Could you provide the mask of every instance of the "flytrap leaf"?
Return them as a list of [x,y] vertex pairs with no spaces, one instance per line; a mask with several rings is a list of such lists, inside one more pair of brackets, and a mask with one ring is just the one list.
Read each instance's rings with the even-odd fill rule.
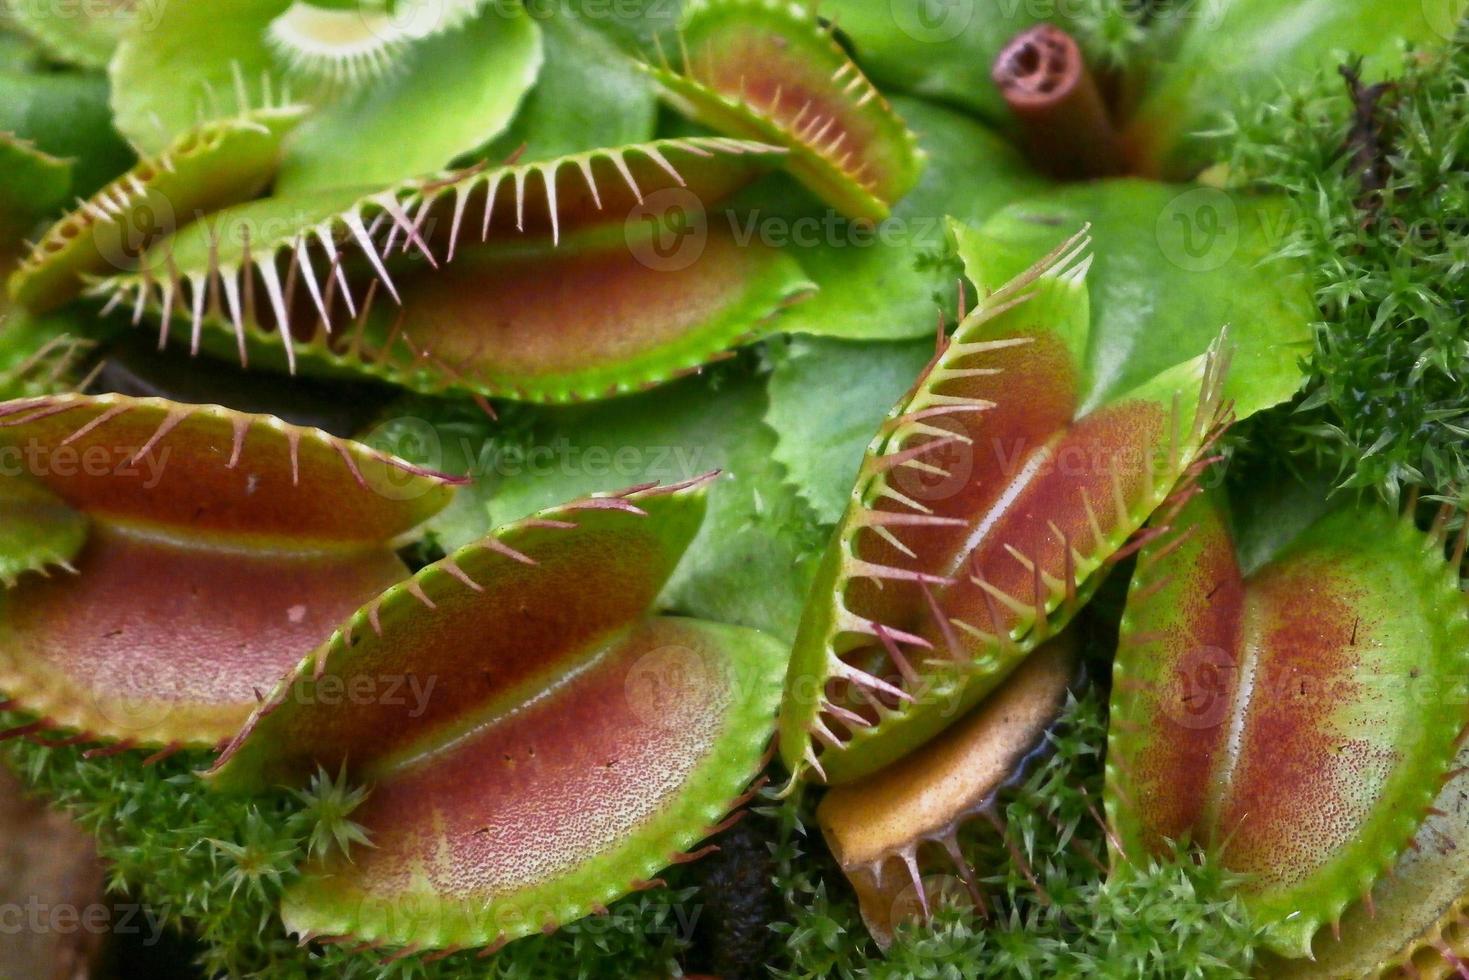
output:
[[[731,228],[707,209],[778,162],[783,150],[719,137],[649,143],[402,184],[364,196],[345,191],[260,201],[218,214],[155,247],[139,272],[106,280],[98,289],[141,315],[148,308],[189,333],[194,350],[232,335],[238,357],[294,370],[298,359],[318,371],[369,374],[432,394],[450,388],[544,403],[603,397],[652,385],[695,369],[764,330],[768,320],[810,288],[792,259],[767,245],[738,243]],[[398,307],[376,296],[387,291]]]
[[875,771],[929,740],[990,691],[1041,642],[1065,624],[1109,565],[1130,552],[1129,541],[1192,473],[1228,414],[1219,397],[1226,365],[1217,346],[1092,409],[1079,403],[1090,317],[1086,287],[1087,242],[1075,239],[989,298],[962,322],[909,394],[894,409],[870,445],[844,518],[832,538],[796,640],[781,721],[781,752],[795,779],[812,774],[838,784]]
[[269,103],[287,91],[318,108],[293,142],[282,169],[281,182],[292,189],[379,185],[446,167],[457,157],[474,151],[503,131],[542,66],[539,29],[519,3],[493,4],[477,0],[401,0],[390,5],[352,4],[332,8],[305,0],[231,0],[229,4],[204,6],[185,0],[159,0],[148,7],[146,29],[128,31],[109,66],[115,123],[136,147],[153,153],[199,121]]
[[[372,839],[371,850],[311,862],[283,900],[283,918],[292,931],[414,952],[490,947],[600,911],[675,861],[723,820],[760,770],[773,725],[785,647],[757,631],[699,620],[652,616],[647,612],[703,519],[706,477],[687,484],[586,498],[508,526],[436,563],[367,605],[278,688],[222,758],[213,778],[222,789],[258,790],[345,765],[350,778],[373,785],[372,795],[352,816]],[[422,697],[329,699],[326,693],[364,683],[396,683]]]
[[[1379,506],[1338,507],[1248,565],[1239,555],[1223,495],[1210,494],[1191,501],[1175,522],[1178,533],[1156,539],[1141,552],[1122,624],[1114,678],[1107,774],[1107,806],[1120,856],[1135,862],[1185,837],[1216,852],[1224,868],[1248,876],[1242,896],[1272,948],[1286,956],[1308,956],[1315,933],[1370,891],[1417,831],[1452,763],[1465,718],[1465,667],[1469,660],[1469,620],[1455,567],[1443,559],[1443,537],[1427,537]],[[1255,508],[1252,519],[1270,521],[1270,513]]]
[[1420,829],[1391,870],[1373,886],[1369,901],[1354,905],[1341,914],[1340,929],[1318,931],[1308,959],[1267,958],[1261,974],[1281,980],[1325,980],[1346,976],[1382,978],[1388,980],[1414,976],[1439,980],[1462,975],[1469,958],[1469,863],[1464,859],[1463,842],[1469,839],[1469,750],[1461,749],[1451,772]]
[[[125,744],[214,746],[234,734],[267,690],[362,602],[408,574],[392,545],[449,502],[452,481],[318,431],[218,408],[120,396],[61,395],[0,403],[0,444],[7,536],[14,521],[42,517],[48,542],[75,574],[27,577],[0,595],[0,688],[15,706],[40,716],[39,729],[72,728],[78,740],[116,740]],[[90,525],[78,549],[77,526]]]
[[235,118],[206,123],[178,138],[161,154],[138,163],[57,222],[41,238],[8,281],[10,298],[38,313],[62,305],[82,291],[82,276],[108,273],[132,267],[150,246],[204,214],[252,198],[268,184],[280,163],[282,139],[302,117],[300,108],[260,110]]
[[907,760],[853,783],[830,789],[818,807],[817,818],[826,841],[857,894],[864,923],[882,947],[891,945],[896,927],[912,913],[929,914],[931,901],[944,896],[929,894],[936,879],[925,880],[924,869],[940,864],[957,871],[972,903],[984,907],[975,871],[961,848],[960,832],[968,823],[983,818],[1000,827],[996,805],[1000,791],[1024,779],[1031,763],[1045,753],[1048,733],[1060,717],[1077,674],[1076,637],[1070,631],[1046,643],[980,705]]
[[666,63],[648,69],[675,108],[727,135],[789,147],[789,171],[831,206],[852,218],[884,219],[892,206],[917,183],[925,161],[915,136],[817,18],[814,11],[793,0],[698,0],[686,8],[677,34],[677,69]]
[[63,203],[72,182],[72,162],[46,153],[38,149],[30,142],[7,132],[0,131],[0,170],[6,174],[6,180],[0,187],[0,238],[16,238],[28,231],[35,221]]

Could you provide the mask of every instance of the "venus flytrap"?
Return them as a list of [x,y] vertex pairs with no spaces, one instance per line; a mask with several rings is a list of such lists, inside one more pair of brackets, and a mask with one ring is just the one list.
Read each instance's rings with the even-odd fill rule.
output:
[[[938,734],[963,710],[979,702],[1042,641],[1062,628],[1154,511],[1177,496],[1229,416],[1223,394],[1227,351],[1222,342],[1089,410],[1079,403],[1092,315],[1087,300],[1088,243],[1079,235],[980,304],[941,345],[930,366],[881,427],[864,461],[847,513],[832,538],[796,640],[782,713],[782,756],[794,775],[844,783],[893,762]],[[960,231],[960,248],[972,269],[985,254]]]
[[[298,782],[326,764],[374,787],[354,816],[373,848],[314,859],[284,895],[282,914],[286,927],[311,941],[349,942],[404,958],[427,952],[434,960],[480,946],[495,951],[507,942],[581,918],[650,883],[738,807],[760,769],[773,726],[783,649],[757,631],[689,619],[648,615],[648,608],[703,518],[706,477],[690,484],[591,497],[536,514],[453,553],[368,604],[281,683],[223,754],[211,777],[216,789],[238,793]],[[335,675],[398,670],[444,678],[427,715],[416,718],[384,702],[319,707],[308,692]]]
[[61,731],[70,740],[170,748],[216,745],[232,736],[264,690],[366,598],[408,574],[392,544],[449,502],[455,481],[323,433],[219,408],[176,404],[154,399],[69,394],[0,403],[0,485],[5,486],[7,565],[15,584],[0,594],[0,687],[10,704],[38,716],[19,734]]
[[1270,522],[1269,511],[1232,514],[1222,493],[1197,496],[1177,517],[1172,531],[1141,551],[1121,629],[1109,737],[1107,803],[1119,876],[1169,842],[1189,838],[1216,851],[1224,868],[1249,877],[1240,894],[1276,952],[1297,958],[1309,956],[1316,933],[1326,926],[1363,946],[1340,923],[1349,905],[1372,902],[1372,889],[1417,834],[1450,770],[1466,722],[1464,677],[1469,658],[1469,610],[1459,586],[1464,536],[1451,543],[1453,562],[1444,561],[1444,529],[1452,510],[1441,511],[1430,536],[1379,505],[1342,505],[1317,518],[1262,532],[1270,547],[1241,554],[1236,545],[1245,526]]
[[[780,162],[783,149],[721,137],[692,137],[600,150],[532,163],[487,167],[406,181],[375,192],[345,190],[264,199],[218,212],[154,246],[138,271],[100,281],[93,291],[133,310],[135,322],[148,311],[187,334],[191,349],[232,347],[243,363],[369,375],[430,393],[454,390],[527,401],[554,402],[599,398],[647,387],[687,373],[769,329],[769,321],[809,289],[791,258],[760,244],[739,248],[711,211],[720,200]],[[664,255],[661,244],[669,236],[682,246]]]
[[888,216],[891,205],[913,188],[925,164],[917,139],[809,8],[791,0],[701,0],[686,7],[674,41],[667,43],[677,52],[671,65],[663,42],[659,46],[660,65],[647,69],[677,109],[725,134],[789,147],[788,170],[821,198],[848,216],[878,221]]

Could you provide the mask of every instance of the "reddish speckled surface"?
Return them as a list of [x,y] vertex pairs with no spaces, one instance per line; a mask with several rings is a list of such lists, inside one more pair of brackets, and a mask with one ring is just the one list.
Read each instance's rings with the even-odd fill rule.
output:
[[390,550],[349,551],[317,556],[261,555],[181,547],[98,526],[76,563],[79,575],[30,576],[0,598],[0,689],[48,716],[75,727],[153,742],[177,738],[210,745],[230,737],[290,669],[365,601],[407,574]]
[[1217,834],[1233,835],[1226,852],[1230,866],[1259,876],[1268,883],[1304,879],[1331,849],[1352,838],[1378,801],[1382,785],[1402,757],[1381,732],[1351,732],[1344,712],[1394,692],[1374,689],[1374,669],[1363,660],[1374,656],[1375,624],[1363,621],[1370,609],[1351,582],[1340,579],[1329,560],[1308,560],[1268,567],[1250,581],[1250,608],[1246,642],[1256,648],[1255,692],[1243,721],[1238,760],[1231,775],[1229,791],[1215,821]]
[[669,232],[672,267],[660,267],[651,244],[630,246],[622,228],[581,241],[566,240],[554,250],[549,241],[518,249],[470,248],[444,269],[418,276],[403,283],[403,312],[385,311],[383,332],[401,328],[413,343],[466,379],[507,388],[586,371],[614,371],[661,353],[672,362],[691,357],[696,364],[710,347],[717,349],[738,335],[755,330],[781,297],[763,297],[763,308],[740,312],[776,255],[757,243],[739,247],[722,216],[711,216],[704,239],[689,238],[688,263],[677,249],[684,239]]
[[[575,673],[544,688],[544,694],[453,745],[385,778],[354,818],[370,830],[377,848],[357,854],[352,889],[393,894],[411,890],[418,876],[441,897],[493,899],[495,895],[565,871],[618,843],[677,789],[710,748],[730,697],[717,650],[676,620],[652,620],[588,659]],[[703,667],[688,676],[707,683],[682,684],[675,699],[646,701],[633,684],[640,663],[649,653],[672,646],[691,653]]]

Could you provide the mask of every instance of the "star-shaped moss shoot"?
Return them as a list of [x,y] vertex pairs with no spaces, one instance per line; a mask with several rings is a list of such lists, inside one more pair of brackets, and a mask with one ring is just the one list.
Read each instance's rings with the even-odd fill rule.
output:
[[845,783],[892,762],[933,737],[988,693],[1042,641],[1056,632],[1084,602],[1102,571],[1131,551],[1145,522],[1196,469],[1229,412],[1220,397],[1226,364],[1218,345],[1177,364],[1091,407],[1079,401],[1091,318],[1087,293],[1088,243],[1078,236],[983,302],[963,320],[873,440],[814,587],[796,640],[782,713],[781,753],[793,774]]
[[934,902],[946,896],[929,894],[933,885],[947,879],[930,874],[937,868],[957,873],[972,904],[985,907],[976,872],[963,852],[960,836],[966,825],[983,818],[1004,833],[997,807],[1000,792],[1024,779],[1032,765],[1047,755],[1047,736],[1067,704],[1067,694],[1078,677],[1075,633],[1069,631],[1047,642],[981,704],[899,765],[892,766],[856,782],[832,788],[818,806],[817,817],[825,839],[857,893],[864,922],[881,947],[891,946],[896,927],[915,913],[927,917]]
[[36,730],[69,729],[77,740],[156,746],[214,746],[232,737],[266,692],[362,602],[408,575],[393,545],[450,501],[452,481],[324,433],[223,409],[115,396],[62,395],[0,403],[1,567],[17,572],[63,568],[71,574],[24,574],[0,595],[0,690],[12,706],[37,716]]
[[542,403],[597,398],[645,387],[696,369],[766,330],[768,320],[811,288],[792,258],[760,242],[739,243],[731,223],[712,210],[717,202],[780,163],[784,150],[716,136],[658,141],[399,184],[374,193],[337,191],[259,201],[216,214],[155,247],[139,272],[106,280],[100,289],[141,316],[147,308],[188,331],[193,346],[233,347],[240,359],[285,367],[372,374],[428,393],[450,388]]
[[161,153],[143,160],[98,191],[46,231],[10,278],[9,297],[35,312],[46,312],[81,293],[83,276],[112,274],[130,267],[154,244],[202,215],[255,197],[270,181],[280,165],[283,138],[302,118],[301,108],[262,109],[232,118],[205,123],[183,134]]
[[[742,800],[760,769],[773,729],[786,651],[782,643],[751,629],[652,614],[651,606],[704,517],[706,477],[687,484],[586,498],[501,528],[368,603],[276,690],[225,754],[213,777],[219,789],[252,791],[304,783],[323,765],[373,789],[352,817],[371,838],[372,848],[309,862],[285,895],[282,913],[287,927],[303,936],[357,942],[404,953],[490,947],[578,919],[643,886],[719,825]],[[377,697],[326,698],[371,677]]]
[[675,64],[669,65],[667,52],[660,45],[661,65],[647,67],[675,108],[725,134],[789,147],[788,170],[822,199],[849,217],[882,220],[893,204],[916,185],[925,161],[915,136],[807,6],[791,0],[699,0],[686,8],[676,38]]
[[[1289,508],[1271,510],[1268,496],[1233,516],[1221,492],[1195,498],[1174,520],[1175,531],[1143,548],[1127,602],[1116,665],[1108,752],[1107,805],[1120,855],[1135,863],[1185,837],[1216,852],[1225,868],[1247,876],[1244,900],[1275,950],[1286,956],[1308,956],[1314,935],[1360,898],[1370,902],[1373,887],[1418,831],[1451,767],[1465,720],[1469,625],[1456,562],[1444,561],[1444,541],[1379,506],[1342,506],[1311,522],[1293,522]],[[1464,542],[1460,537],[1453,556],[1462,561]]]
[[123,38],[109,67],[116,127],[144,152],[156,152],[199,121],[260,106],[285,93],[315,107],[310,120],[293,138],[277,182],[277,191],[382,185],[449,166],[456,157],[476,151],[506,129],[542,69],[542,47],[539,26],[519,3],[491,3],[486,0],[395,0],[391,3],[308,0],[233,0],[226,4],[201,5],[184,0],[158,0]]

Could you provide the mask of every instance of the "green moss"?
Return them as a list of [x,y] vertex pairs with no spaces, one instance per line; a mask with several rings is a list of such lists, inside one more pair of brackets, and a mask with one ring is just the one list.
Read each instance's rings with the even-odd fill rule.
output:
[[1469,223],[1469,90],[1469,35],[1463,34],[1445,53],[1406,55],[1402,77],[1375,100],[1332,72],[1239,111],[1232,126],[1231,176],[1235,183],[1285,192],[1293,201],[1292,221],[1280,231],[1279,250],[1305,259],[1312,270],[1319,314],[1305,395],[1286,413],[1273,418],[1290,450],[1334,471],[1342,486],[1375,488],[1392,502],[1406,485],[1421,484],[1445,494],[1469,487],[1469,390],[1462,381],[1469,354]]

